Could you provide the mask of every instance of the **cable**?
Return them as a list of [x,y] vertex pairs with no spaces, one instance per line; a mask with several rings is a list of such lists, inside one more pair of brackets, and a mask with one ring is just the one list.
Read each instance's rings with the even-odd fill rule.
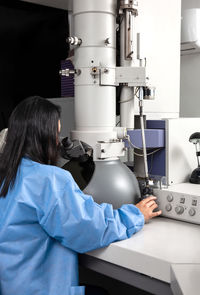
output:
[[[132,149],[136,149],[143,150],[142,148],[136,146],[132,143],[130,139],[130,135],[126,135],[125,139],[127,140]],[[157,149],[149,153],[147,153],[147,156],[152,155],[159,151],[160,150],[162,149],[160,148]],[[135,155],[143,157],[143,154],[141,154],[134,152]]]
[[126,139],[131,147],[134,149],[137,149],[142,150],[142,148],[136,146],[132,143],[130,139],[130,135],[125,135],[127,136],[123,139]]
[[139,87],[135,87],[135,91],[134,96],[136,96],[139,100],[139,96],[137,95],[139,91]]
[[152,154],[150,159],[150,163],[149,174],[151,174],[153,168],[154,154]]
[[[147,153],[147,157],[148,156],[152,155],[161,150],[161,148],[159,148],[149,153]],[[140,154],[135,152],[133,153],[137,156],[143,157],[143,154]]]
[[147,157],[146,142],[145,138],[144,123],[143,115],[141,112],[140,117],[141,130],[142,136],[143,152],[144,164],[145,172],[145,176],[147,180],[148,178],[148,168]]
[[[131,101],[135,99],[133,98],[135,97],[129,99],[127,100],[123,100],[125,101],[120,100],[119,103],[126,103]],[[134,96],[136,96],[138,98],[140,97],[137,95],[139,90],[139,87],[135,87],[136,89],[134,93]]]

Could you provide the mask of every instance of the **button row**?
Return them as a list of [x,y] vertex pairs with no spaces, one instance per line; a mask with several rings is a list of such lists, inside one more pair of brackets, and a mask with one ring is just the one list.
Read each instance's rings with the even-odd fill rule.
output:
[[[184,212],[184,207],[182,206],[179,206],[175,207],[175,212],[179,215],[183,214]],[[190,208],[189,212],[188,212],[190,216],[194,216],[196,214],[196,210],[194,208]],[[167,204],[165,207],[165,209],[168,213],[169,212],[172,210],[172,206],[171,204]]]
[[[167,200],[168,202],[172,202],[174,199],[173,195],[171,194],[169,195],[167,195]],[[194,199],[192,201],[192,206],[197,206],[197,201],[198,200]],[[183,204],[185,203],[185,198],[183,197],[180,198],[180,203]]]

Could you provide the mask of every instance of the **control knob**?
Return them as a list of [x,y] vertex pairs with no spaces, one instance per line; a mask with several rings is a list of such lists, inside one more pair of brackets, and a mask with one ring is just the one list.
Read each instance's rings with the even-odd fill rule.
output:
[[175,208],[175,212],[179,215],[181,215],[184,211],[184,207],[182,206],[178,206]]
[[165,207],[166,211],[168,212],[172,210],[172,205],[171,204],[167,204]]
[[196,214],[196,210],[193,208],[192,207],[189,211],[189,215],[192,216],[194,216]]
[[168,202],[172,202],[173,200],[173,196],[171,195],[167,195],[167,200]]

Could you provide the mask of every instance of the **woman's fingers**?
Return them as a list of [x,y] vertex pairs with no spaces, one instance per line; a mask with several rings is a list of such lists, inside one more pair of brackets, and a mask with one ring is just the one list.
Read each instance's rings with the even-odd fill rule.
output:
[[162,210],[158,210],[160,211],[152,212],[152,218],[155,217],[156,217],[162,214]]

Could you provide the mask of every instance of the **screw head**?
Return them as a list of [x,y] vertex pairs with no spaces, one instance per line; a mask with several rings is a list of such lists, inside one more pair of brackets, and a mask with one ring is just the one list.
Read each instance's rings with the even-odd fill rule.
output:
[[105,43],[106,45],[110,45],[111,43],[111,39],[110,38],[106,38]]

